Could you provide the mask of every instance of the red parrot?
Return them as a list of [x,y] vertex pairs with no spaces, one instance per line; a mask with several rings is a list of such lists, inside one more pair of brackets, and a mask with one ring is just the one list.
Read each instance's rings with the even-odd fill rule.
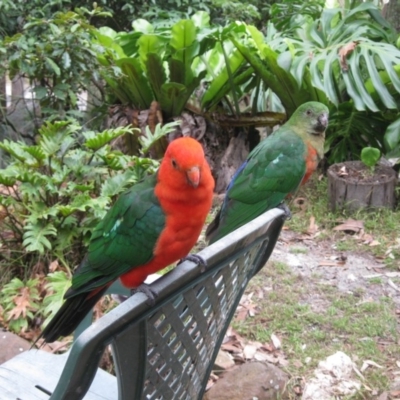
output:
[[157,174],[149,177],[122,194],[93,232],[87,253],[72,278],[72,284],[64,296],[65,302],[40,335],[47,342],[52,342],[59,337],[71,334],[112,283],[119,277],[124,286],[132,289],[140,286],[148,276],[187,256],[197,241],[212,203],[214,181],[202,147],[199,142],[188,136],[172,141],[168,147]]

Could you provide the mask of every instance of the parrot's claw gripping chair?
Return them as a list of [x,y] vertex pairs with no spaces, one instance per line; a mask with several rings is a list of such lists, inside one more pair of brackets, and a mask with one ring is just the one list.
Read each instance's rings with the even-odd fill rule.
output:
[[[242,295],[249,281],[266,263],[275,245],[285,219],[284,211],[274,208],[198,253],[208,263],[204,272],[193,262],[185,261],[153,283],[150,287],[159,294],[154,305],[150,306],[144,293],[137,293],[100,318],[81,333],[66,354],[58,355],[35,349],[20,354],[0,366],[0,400],[131,400],[150,399],[157,400],[188,399],[202,399],[213,364],[227,329]],[[100,359],[107,345],[111,346],[116,373],[116,377],[98,368]]]

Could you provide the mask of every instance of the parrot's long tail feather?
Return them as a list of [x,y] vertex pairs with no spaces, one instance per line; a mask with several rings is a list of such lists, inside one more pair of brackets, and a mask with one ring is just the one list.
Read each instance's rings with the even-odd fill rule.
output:
[[215,236],[219,227],[220,220],[221,214],[221,208],[216,215],[214,219],[208,226],[205,233],[206,237],[206,240],[212,243]]
[[56,314],[45,328],[34,344],[42,337],[46,342],[52,342],[56,340],[61,336],[68,336],[74,331],[87,314],[102,296],[107,289],[109,284],[94,291],[87,293],[81,293],[68,298]]

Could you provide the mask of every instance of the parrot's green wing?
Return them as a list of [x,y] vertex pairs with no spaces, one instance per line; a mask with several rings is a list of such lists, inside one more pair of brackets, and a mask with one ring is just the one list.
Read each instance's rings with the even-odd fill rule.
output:
[[152,176],[122,194],[95,229],[92,235],[87,255],[73,276],[71,291],[74,295],[100,287],[114,280],[134,267],[143,265],[153,258],[153,249],[165,225],[165,215],[154,192],[154,188],[156,184],[156,176]]
[[227,190],[225,200],[215,221],[215,226],[211,226],[208,231],[211,242],[215,241],[255,218],[264,212],[280,204],[289,193],[293,193],[299,185],[306,171],[305,156],[306,148],[304,142],[296,134],[291,132],[289,127],[284,126],[270,137],[259,144],[249,155],[247,160],[237,172],[233,178]]

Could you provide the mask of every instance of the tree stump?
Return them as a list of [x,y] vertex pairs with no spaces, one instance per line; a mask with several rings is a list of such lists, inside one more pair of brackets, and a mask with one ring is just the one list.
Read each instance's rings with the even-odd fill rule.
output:
[[397,181],[397,173],[390,167],[380,164],[377,165],[373,173],[360,161],[350,161],[348,162],[333,164],[328,170],[328,192],[330,209],[334,211],[337,209],[345,209],[349,211],[355,211],[364,208],[375,208],[384,207],[393,209],[395,204],[395,188]]

